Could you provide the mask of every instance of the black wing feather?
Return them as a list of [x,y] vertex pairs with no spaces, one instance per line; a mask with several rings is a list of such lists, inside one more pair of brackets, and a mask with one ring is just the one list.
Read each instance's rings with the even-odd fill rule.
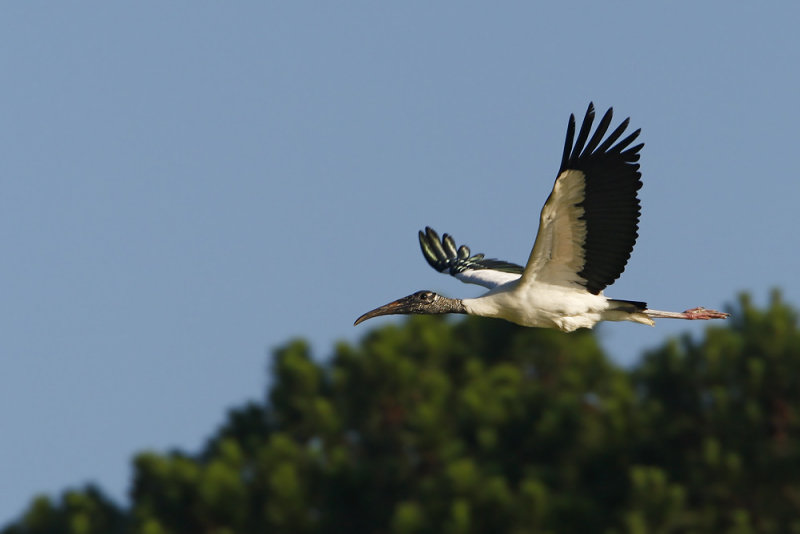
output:
[[627,128],[630,121],[627,117],[606,139],[597,149],[598,152],[606,152],[612,145],[622,134]]
[[608,127],[614,114],[610,108],[605,114],[598,125],[594,135],[586,146],[583,151],[587,153],[591,153],[595,151]]
[[619,277],[624,270],[638,236],[638,224],[641,208],[637,193],[642,185],[638,162],[643,143],[627,148],[639,136],[639,129],[614,145],[629,124],[628,118],[600,143],[611,122],[614,108],[609,109],[599,123],[595,132],[588,144],[584,146],[594,119],[594,106],[590,104],[583,122],[578,138],[573,147],[572,137],[575,131],[574,116],[570,117],[564,154],[559,173],[572,169],[581,171],[585,177],[584,200],[578,204],[585,210],[581,218],[586,221],[586,236],[584,244],[584,266],[578,275],[586,281],[586,289],[596,295]]
[[519,265],[496,259],[486,259],[483,254],[470,255],[470,250],[467,246],[463,245],[456,249],[455,242],[451,235],[445,234],[441,238],[431,227],[426,227],[424,232],[420,231],[418,235],[421,249],[428,264],[436,270],[443,273],[448,272],[451,276],[469,270],[476,270],[487,269],[504,272],[521,274],[525,268]]

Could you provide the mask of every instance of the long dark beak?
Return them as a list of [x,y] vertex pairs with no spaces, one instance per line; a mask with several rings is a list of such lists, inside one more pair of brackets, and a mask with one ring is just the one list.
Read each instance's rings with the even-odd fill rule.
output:
[[411,296],[402,298],[379,307],[364,314],[357,319],[354,323],[355,326],[371,318],[379,316],[397,314],[407,314],[411,313]]

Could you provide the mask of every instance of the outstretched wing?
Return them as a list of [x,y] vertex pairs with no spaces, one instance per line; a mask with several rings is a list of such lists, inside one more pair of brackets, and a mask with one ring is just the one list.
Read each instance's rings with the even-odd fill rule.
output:
[[538,281],[551,284],[585,288],[593,294],[598,294],[621,275],[630,256],[637,238],[640,203],[636,193],[642,186],[638,162],[642,143],[628,148],[639,135],[638,129],[614,145],[630,123],[627,118],[603,140],[612,119],[613,110],[609,109],[601,119],[590,140],[589,135],[594,118],[594,105],[590,104],[574,145],[575,123],[574,115],[570,116],[561,166],[554,187],[541,212],[538,234],[520,284]]
[[419,231],[419,240],[423,255],[431,267],[442,273],[448,273],[466,283],[471,283],[481,285],[490,289],[509,281],[518,279],[524,270],[522,266],[496,259],[486,259],[483,254],[470,255],[470,249],[464,244],[457,249],[453,237],[445,233],[440,240],[437,233],[430,227],[426,227],[425,232]]

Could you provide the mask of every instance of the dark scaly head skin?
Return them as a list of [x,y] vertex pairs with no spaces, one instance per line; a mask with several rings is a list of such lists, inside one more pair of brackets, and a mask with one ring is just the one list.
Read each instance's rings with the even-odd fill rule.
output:
[[367,320],[378,316],[400,314],[426,314],[465,313],[466,312],[461,300],[444,297],[434,292],[426,290],[422,290],[379,307],[364,314],[355,321],[354,326],[359,324]]

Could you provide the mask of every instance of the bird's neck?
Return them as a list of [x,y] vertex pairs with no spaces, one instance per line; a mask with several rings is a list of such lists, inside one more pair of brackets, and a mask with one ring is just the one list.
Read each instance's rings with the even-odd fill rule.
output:
[[431,310],[427,310],[431,313],[440,314],[452,313],[463,314],[468,313],[462,299],[454,299],[440,296]]
[[514,308],[514,301],[509,302],[505,291],[500,291],[496,293],[490,293],[476,298],[462,299],[460,303],[465,310],[463,313],[483,317],[502,318],[506,318],[505,313]]

